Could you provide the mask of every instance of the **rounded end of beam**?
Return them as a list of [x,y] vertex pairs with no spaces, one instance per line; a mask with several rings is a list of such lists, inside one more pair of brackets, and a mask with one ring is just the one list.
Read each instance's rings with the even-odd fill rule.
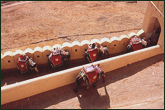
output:
[[16,50],[13,55],[16,56],[14,55],[20,54],[24,54],[24,51],[22,50]]
[[128,37],[131,38],[135,36],[138,36],[136,33],[132,32],[129,34],[128,33]]
[[14,53],[10,51],[8,51],[4,53],[3,57],[9,56],[13,56]]
[[89,40],[84,40],[81,42],[81,46],[85,45],[86,44],[90,44]]
[[111,38],[110,39],[110,43],[114,42],[115,41],[119,41],[119,38],[115,36]]
[[62,44],[62,47],[71,47],[71,44],[67,42],[66,42]]
[[30,53],[33,54],[33,50],[31,48],[27,48],[24,52],[26,55],[26,53]]
[[96,43],[100,44],[100,41],[97,39],[92,39],[90,43],[93,44],[91,43]]
[[130,38],[126,35],[121,35],[119,38],[119,40],[125,39],[125,38],[129,39]]
[[144,30],[142,29],[138,31],[137,34],[140,38],[142,38],[146,35],[144,35]]
[[47,50],[51,51],[49,50],[51,50],[51,46],[44,46],[43,48],[43,52]]
[[59,44],[54,44],[56,45],[53,45],[51,49],[57,48],[57,47],[61,49],[63,47]]
[[43,51],[41,47],[37,47],[35,48],[34,49],[34,53],[38,51],[41,52]]
[[1,60],[3,58],[3,54],[1,52]]
[[76,41],[74,41],[74,43],[73,41],[71,45],[72,47],[76,45],[80,46],[80,42]]
[[102,38],[100,42],[101,43],[105,42],[109,42],[111,41],[107,38]]

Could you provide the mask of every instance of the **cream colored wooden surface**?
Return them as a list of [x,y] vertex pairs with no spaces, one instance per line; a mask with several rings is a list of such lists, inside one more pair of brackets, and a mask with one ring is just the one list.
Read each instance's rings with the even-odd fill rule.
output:
[[[70,60],[74,60],[84,58],[85,51],[90,43],[95,43],[99,46],[100,44],[105,45],[106,45],[109,50],[110,54],[118,53],[127,51],[126,50],[126,46],[128,45],[130,38],[137,34],[132,32],[127,36],[128,35],[121,35],[119,38],[114,36],[115,37],[109,38],[103,38],[100,40],[96,39],[92,39],[91,42],[87,40],[82,41],[81,43],[77,41],[75,41],[71,43],[65,42],[62,46],[58,44],[56,44],[51,47],[49,45],[42,47],[44,48],[38,47],[34,48],[34,50],[28,48],[24,50],[26,51],[18,50],[15,52],[11,52],[9,51],[5,53],[1,59],[3,61],[2,63],[5,68],[1,68],[1,70],[6,69],[11,69],[16,68],[16,63],[18,58],[20,54],[24,53],[28,56],[32,58],[33,58],[34,62],[36,62],[37,65],[43,64],[47,64],[48,62],[48,57],[47,57],[51,52],[52,49],[57,47],[60,48],[61,48],[66,51],[70,52]],[[139,35],[142,34],[143,34],[144,31],[140,33]],[[10,59],[11,63],[8,63],[8,62]],[[141,30],[140,30],[138,31],[143,31]],[[5,55],[6,54],[8,55]]]

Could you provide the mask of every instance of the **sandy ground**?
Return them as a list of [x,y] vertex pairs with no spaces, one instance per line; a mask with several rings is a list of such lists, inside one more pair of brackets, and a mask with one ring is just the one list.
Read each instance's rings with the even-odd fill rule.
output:
[[[164,54],[161,54],[144,60],[116,70],[106,73],[106,82],[103,84],[101,79],[96,87],[97,88],[90,88],[89,90],[83,89],[79,89],[78,93],[74,93],[75,84],[71,84],[66,86],[51,90],[34,96],[30,97],[17,101],[2,105],[1,106],[2,109],[99,109],[116,108],[133,109],[137,108],[142,109],[163,109],[164,107]],[[26,76],[27,77],[37,76],[35,74]],[[39,74],[43,74],[48,71],[43,71]],[[22,78],[23,76],[18,78]]]
[[[83,40],[90,40],[94,38],[100,39],[104,37],[110,38],[114,36],[118,37],[123,34],[127,35],[131,32],[136,32],[141,29],[148,1],[139,1],[136,3],[116,2],[110,1],[73,1],[52,1],[48,2],[42,1],[34,1],[30,2],[22,2],[1,6],[1,54],[9,50],[14,52],[18,49],[24,50],[29,47],[33,49],[38,46],[42,47],[46,45],[52,46],[55,44],[61,44],[65,42],[72,42],[76,40],[80,42]],[[82,89],[77,93],[72,92],[76,84],[69,85],[27,98],[17,101],[2,105],[1,108],[6,108],[11,109],[15,108],[19,109],[58,108],[69,108],[67,109],[80,108],[84,109],[93,108],[98,108],[102,109],[111,108],[160,108],[164,108],[164,54],[162,54],[136,63],[129,66],[125,67],[106,73],[106,83],[99,82],[98,87],[87,90]],[[6,73],[1,75],[1,86],[11,84],[20,81],[44,75],[48,72],[50,73],[55,71],[48,68],[42,68],[40,74],[33,74],[20,76],[17,72],[17,70],[12,72]]]
[[118,37],[123,34],[128,35],[131,31],[136,32],[141,28],[143,20],[147,5],[147,0],[146,2],[138,1],[138,3],[115,2],[111,1],[102,2],[96,1],[69,1],[65,2],[59,1],[52,1],[48,2],[42,1],[35,1],[17,5],[11,6],[9,7],[1,6],[1,54],[9,50],[15,52],[15,50],[20,49],[24,50],[29,47],[33,49],[37,46],[44,47],[42,46],[48,45],[52,46],[55,44],[61,44],[65,42],[72,42],[76,40],[80,42],[83,40],[90,40],[94,38],[100,39],[104,37],[110,38],[114,36]]

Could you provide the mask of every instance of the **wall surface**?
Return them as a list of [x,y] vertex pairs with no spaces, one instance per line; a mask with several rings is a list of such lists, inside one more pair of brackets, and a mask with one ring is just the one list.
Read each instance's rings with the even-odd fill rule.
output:
[[53,47],[58,47],[63,49],[66,51],[70,52],[70,60],[80,59],[84,57],[85,51],[90,43],[97,43],[97,45],[98,45],[102,44],[107,46],[109,50],[110,54],[125,52],[126,50],[126,48],[130,40],[130,38],[134,36],[135,35],[139,35],[139,36],[143,35],[144,31],[143,30],[139,30],[139,32],[135,33],[131,32],[128,36],[126,35],[121,35],[119,38],[115,37],[115,36],[109,39],[107,38],[103,38],[99,41],[98,39],[92,39],[91,41],[85,40],[81,42],[75,41],[70,44],[71,43],[66,42],[61,45],[57,44],[53,45],[52,47],[48,46],[49,45],[42,47],[44,48],[38,47],[34,48],[34,50],[28,48],[24,51],[20,50],[18,50],[14,52],[8,51],[3,54],[5,55],[1,55],[1,63],[2,65],[1,70],[17,68],[17,61],[20,54],[24,53],[30,57],[32,57],[34,61],[37,65],[44,64],[48,63],[48,57],[51,52],[51,49],[55,48]]
[[146,12],[142,26],[142,28],[144,31],[144,37],[151,37],[156,30],[154,27],[156,21],[157,19],[159,23],[161,28],[161,32],[159,37],[158,44],[162,45],[160,46],[164,48],[164,1],[150,1],[148,4]]
[[[65,70],[57,72],[39,77],[27,80],[13,84],[7,86],[1,87],[1,105],[7,103],[17,100],[32,96],[49,90],[53,89],[70,84],[75,82],[76,77],[82,68],[91,65],[91,63],[89,64],[88,64],[80,66]],[[103,60],[99,61],[93,63],[94,65],[99,64],[100,64],[100,66],[105,72],[105,73],[110,71],[127,65],[150,57],[154,56],[158,54],[163,53],[162,49],[159,44],[151,47],[139,50],[129,53],[121,55]]]

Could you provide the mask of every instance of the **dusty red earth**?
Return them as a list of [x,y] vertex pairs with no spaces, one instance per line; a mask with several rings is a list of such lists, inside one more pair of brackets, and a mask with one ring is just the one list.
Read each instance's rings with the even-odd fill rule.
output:
[[[18,49],[24,50],[29,47],[33,49],[37,46],[44,47],[42,46],[48,45],[52,46],[55,44],[61,44],[65,42],[72,42],[76,40],[80,42],[83,40],[90,40],[94,38],[100,39],[104,37],[110,38],[114,36],[118,37],[123,34],[127,35],[131,32],[136,32],[141,29],[148,2],[149,1],[139,1],[136,3],[132,3],[109,1],[51,1],[47,2],[43,1],[34,1],[30,2],[18,2],[6,4],[1,3],[1,54],[9,50],[14,52]],[[2,109],[8,108],[9,109],[42,109],[46,108],[63,109],[72,109],[76,108],[89,109],[124,108],[151,108],[160,109],[164,108],[164,54],[162,54],[133,64],[110,72],[106,74],[106,83],[99,82],[97,87],[86,90],[82,89],[77,93],[72,92],[76,84],[72,84],[49,91],[27,98],[17,101],[2,105],[1,106]],[[50,73],[54,71],[49,68],[40,69],[40,74],[20,75],[16,71],[7,73],[1,75],[1,86],[7,85],[32,78]]]
[[64,42],[72,42],[76,40],[80,42],[83,40],[90,40],[94,38],[100,39],[104,37],[108,37],[109,38],[115,36],[119,37],[120,35],[124,34],[128,35],[131,31],[136,32],[141,28],[143,21],[144,16],[148,2],[144,2],[140,1],[137,3],[115,2],[111,1],[100,2],[98,1],[68,1],[64,2],[60,1],[52,1],[48,2],[42,1],[34,1],[18,5],[10,6],[1,6],[1,54],[9,50],[15,52],[15,50],[20,49],[24,50],[29,47],[33,49],[37,46],[44,47],[42,46],[49,45],[51,46],[57,43],[61,44]]
[[[162,54],[130,65],[130,66],[123,67],[119,69],[106,73],[106,79],[105,77],[106,82],[103,84],[101,79],[96,87],[97,88],[90,88],[89,90],[83,89],[79,89],[78,93],[74,93],[75,84],[71,84],[66,86],[51,90],[37,95],[20,100],[6,104],[0,106],[3,109],[104,109],[111,108],[138,109],[136,108],[143,109],[164,109],[164,54]],[[36,74],[29,75],[22,75],[21,77],[17,76],[21,79],[26,79],[29,77],[33,77],[38,75]],[[13,76],[13,79],[16,80],[16,77]],[[39,74],[44,74],[44,71]]]

